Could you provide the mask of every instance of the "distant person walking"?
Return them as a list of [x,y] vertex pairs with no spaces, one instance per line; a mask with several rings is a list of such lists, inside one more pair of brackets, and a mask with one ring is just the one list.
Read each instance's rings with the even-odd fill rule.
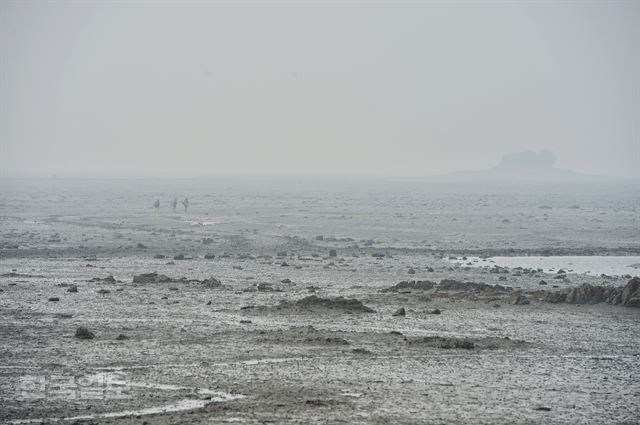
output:
[[176,210],[178,201],[175,197],[171,204],[172,206],[173,211],[175,212]]
[[158,200],[156,200],[153,205],[154,205],[155,210],[158,211],[159,211],[160,203],[160,201]]
[[188,208],[189,202],[188,198],[185,197],[183,201],[182,202],[185,211],[186,213]]

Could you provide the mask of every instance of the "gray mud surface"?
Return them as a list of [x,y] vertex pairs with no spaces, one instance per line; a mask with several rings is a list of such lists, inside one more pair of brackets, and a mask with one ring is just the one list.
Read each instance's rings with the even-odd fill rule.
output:
[[[529,254],[541,255],[636,255],[640,252],[638,188],[562,189],[551,195],[545,187],[519,191],[443,187],[428,190],[411,183],[397,183],[300,186],[294,183],[143,181],[134,182],[26,181],[2,187],[0,255],[0,421],[6,423],[230,423],[322,423],[631,424],[640,422],[640,309],[601,302],[593,305],[546,302],[540,291],[566,291],[584,284],[622,289],[631,276],[592,276],[506,269],[500,272],[451,262],[449,256]],[[188,212],[169,210],[168,201],[184,193],[192,202]],[[85,326],[94,337],[76,338],[78,327]],[[155,198],[164,200],[158,214],[151,208]],[[405,316],[393,314],[404,306]]]

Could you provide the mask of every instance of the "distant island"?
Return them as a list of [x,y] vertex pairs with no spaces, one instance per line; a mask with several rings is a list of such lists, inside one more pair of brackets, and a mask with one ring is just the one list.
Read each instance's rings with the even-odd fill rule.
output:
[[526,151],[505,154],[499,164],[492,168],[478,171],[461,171],[427,177],[428,181],[457,182],[484,182],[543,181],[577,182],[588,181],[598,181],[612,179],[610,177],[590,175],[556,167],[554,153],[548,150]]

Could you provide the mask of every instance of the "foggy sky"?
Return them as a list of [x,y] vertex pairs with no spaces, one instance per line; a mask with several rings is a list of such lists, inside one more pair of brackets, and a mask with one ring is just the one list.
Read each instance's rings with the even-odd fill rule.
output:
[[2,176],[52,175],[58,176],[256,174],[301,174],[426,175],[496,166],[504,153],[543,149],[554,151],[557,166],[587,173],[620,176],[638,176],[640,167],[640,1],[489,3],[270,3],[145,3],[1,2],[0,7],[0,162]]

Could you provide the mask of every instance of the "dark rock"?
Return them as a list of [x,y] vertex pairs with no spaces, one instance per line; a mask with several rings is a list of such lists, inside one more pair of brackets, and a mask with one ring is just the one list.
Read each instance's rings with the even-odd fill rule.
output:
[[366,306],[360,301],[356,299],[348,299],[343,297],[329,298],[321,298],[315,295],[311,295],[297,301],[294,303],[298,307],[308,309],[317,308],[342,310],[346,312],[357,312],[372,313],[376,311]]
[[222,286],[222,283],[218,280],[212,277],[211,278],[202,280],[200,283],[203,286],[210,288],[218,288]]
[[185,255],[183,254],[178,254],[173,257],[174,260],[183,260],[185,259]]
[[291,280],[287,278],[286,278],[282,280],[281,283],[286,284],[290,284],[291,282]]
[[282,267],[287,267],[290,265],[286,262],[283,262],[279,265]]
[[517,305],[526,305],[530,304],[530,300],[520,293],[514,293],[510,298],[509,300],[510,304]]
[[97,292],[98,294],[105,295],[110,293],[110,291],[106,289],[99,289]]
[[209,245],[213,243],[214,242],[212,238],[203,238],[202,240],[202,244],[207,245]]
[[147,249],[147,246],[141,243],[138,243],[136,247],[139,249]]
[[622,292],[621,299],[621,304],[627,307],[640,307],[640,277],[633,277],[625,286]]
[[430,310],[429,310],[425,313],[430,314],[438,315],[441,314],[441,309],[440,311],[437,307],[436,309]]
[[383,258],[387,255],[384,253],[374,253],[373,252],[372,257],[377,258]]
[[405,316],[406,314],[405,308],[403,306],[393,313],[393,316]]
[[74,285],[70,286],[67,290],[67,292],[73,293],[77,293],[78,292],[78,288],[77,285]]
[[128,340],[129,338],[129,337],[123,334],[119,334],[116,338],[116,340]]
[[60,298],[58,297],[51,297],[47,300],[51,302],[56,302],[60,301]]
[[408,274],[413,275],[416,273],[414,269],[413,268],[409,268],[408,273]]
[[425,281],[403,281],[397,284],[392,287],[381,290],[381,292],[396,292],[406,290],[429,290],[434,289],[435,283],[427,280]]
[[207,305],[211,305],[212,303],[212,301],[210,300],[205,304]]
[[468,291],[472,292],[493,291],[504,291],[507,289],[499,285],[492,286],[484,283],[468,282],[457,281],[452,279],[442,279],[438,286],[438,290],[453,291]]
[[240,320],[239,323],[244,324],[250,324],[253,322],[250,320]]
[[337,251],[335,249],[331,249],[329,252],[329,257],[337,257]]
[[162,283],[171,282],[172,279],[164,275],[153,272],[154,273],[145,273],[138,275],[133,276],[133,283]]
[[539,285],[547,285],[547,282],[543,280],[540,280],[539,283]]
[[81,327],[78,327],[75,333],[75,338],[82,339],[93,339],[95,336],[89,329],[83,326],[79,326]]
[[319,241],[323,241],[324,240],[324,236],[322,235],[317,235],[315,238],[315,240]]
[[152,258],[157,259],[164,259],[165,257],[166,256],[161,254],[157,254]]
[[565,302],[571,304],[596,304],[604,301],[603,297],[604,293],[604,288],[600,286],[596,286],[588,284],[584,284],[577,287],[571,288],[567,294]]
[[213,254],[205,254],[204,257],[204,259],[215,259],[215,255]]

